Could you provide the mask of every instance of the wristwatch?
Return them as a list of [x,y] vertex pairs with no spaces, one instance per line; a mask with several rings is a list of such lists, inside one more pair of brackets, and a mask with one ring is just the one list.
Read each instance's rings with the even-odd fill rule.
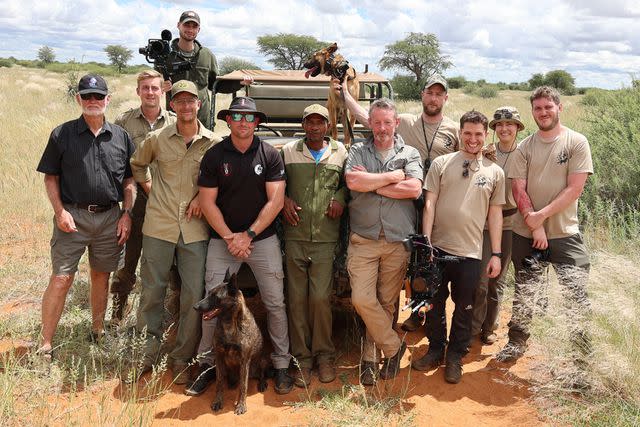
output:
[[249,227],[246,231],[247,235],[253,240],[256,236],[256,233],[250,228]]
[[499,258],[502,258],[502,252],[495,252],[491,253],[492,258],[494,256],[495,256]]

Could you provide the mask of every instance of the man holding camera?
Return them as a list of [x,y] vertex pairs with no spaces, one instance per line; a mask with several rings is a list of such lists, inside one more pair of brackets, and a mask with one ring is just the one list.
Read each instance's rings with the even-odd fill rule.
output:
[[520,214],[514,217],[512,258],[516,271],[515,293],[511,320],[509,324],[509,341],[496,357],[498,361],[506,362],[515,361],[525,353],[530,333],[529,329],[536,301],[546,289],[542,283],[548,262],[553,265],[564,295],[565,303],[571,314],[572,326],[572,340],[580,354],[575,361],[581,361],[591,348],[584,327],[589,311],[589,304],[586,290],[590,265],[589,256],[580,234],[577,213],[578,200],[593,169],[589,144],[584,136],[562,125],[559,116],[563,109],[557,89],[545,86],[536,89],[531,96],[532,113],[539,130],[518,145],[513,164],[509,171],[514,196]]
[[[178,72],[172,76],[172,81],[187,80],[192,81],[197,86],[198,96],[202,104],[198,112],[198,119],[206,128],[211,129],[211,105],[209,92],[213,87],[218,71],[216,58],[213,53],[196,39],[200,29],[200,17],[195,11],[186,11],[181,14],[177,27],[179,31],[179,37],[171,42],[171,51],[168,61],[173,62],[187,62],[191,64],[190,69]],[[172,87],[171,80],[165,80],[163,90],[168,93]],[[170,101],[167,97],[167,109],[170,109]]]

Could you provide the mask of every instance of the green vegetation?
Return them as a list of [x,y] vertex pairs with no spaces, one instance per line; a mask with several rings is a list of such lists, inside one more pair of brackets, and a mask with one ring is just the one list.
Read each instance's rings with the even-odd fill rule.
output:
[[38,51],[37,56],[38,60],[44,65],[54,62],[55,58],[55,53],[51,47],[45,45],[41,47]]
[[267,61],[273,65],[275,69],[282,69],[299,70],[303,69],[303,65],[314,52],[329,45],[331,43],[318,40],[313,36],[290,34],[292,33],[280,33],[273,35],[266,35],[257,37],[258,51],[269,58]]
[[104,50],[107,55],[112,66],[116,68],[119,74],[125,69],[129,60],[133,57],[133,52],[129,49],[124,46],[120,45],[109,45],[104,48]]
[[250,61],[244,60],[245,59],[229,56],[222,59],[219,63],[219,74],[224,75],[232,72],[236,70],[254,70],[261,69],[257,65]]

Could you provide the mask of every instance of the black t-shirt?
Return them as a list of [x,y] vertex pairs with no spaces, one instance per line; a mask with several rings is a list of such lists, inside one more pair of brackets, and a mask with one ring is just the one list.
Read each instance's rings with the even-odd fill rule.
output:
[[[232,232],[243,232],[250,227],[267,201],[266,183],[285,180],[284,162],[275,148],[256,137],[247,151],[243,154],[233,146],[231,138],[227,137],[206,152],[201,162],[198,185],[203,187],[218,188],[218,193],[216,203],[223,215],[225,222]],[[269,237],[275,233],[273,222],[253,240],[259,240]],[[220,238],[216,232],[212,230],[212,238]]]
[[133,177],[129,161],[136,148],[123,128],[105,121],[100,133],[96,136],[90,130],[82,115],[78,119],[67,122],[55,128],[51,133],[48,143],[36,170],[46,174],[59,176],[61,199],[63,203],[74,203],[106,205],[123,200],[123,179]]

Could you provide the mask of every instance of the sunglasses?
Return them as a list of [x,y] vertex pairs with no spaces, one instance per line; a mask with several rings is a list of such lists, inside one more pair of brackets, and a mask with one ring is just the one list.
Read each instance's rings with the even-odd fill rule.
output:
[[471,167],[472,161],[466,160],[464,160],[463,163],[463,170],[462,175],[465,179],[466,178],[469,176],[469,170],[473,171],[474,172],[478,171],[481,168],[474,169]]
[[510,119],[514,118],[512,112],[506,109],[503,109],[496,111],[493,116],[494,120],[506,119]]
[[232,121],[235,122],[239,122],[244,118],[246,122],[251,123],[253,123],[257,117],[255,114],[232,113],[231,113],[230,116]]
[[80,96],[82,100],[87,100],[94,99],[100,101],[104,100],[106,96],[107,95],[96,93],[84,93],[86,94],[81,94]]

